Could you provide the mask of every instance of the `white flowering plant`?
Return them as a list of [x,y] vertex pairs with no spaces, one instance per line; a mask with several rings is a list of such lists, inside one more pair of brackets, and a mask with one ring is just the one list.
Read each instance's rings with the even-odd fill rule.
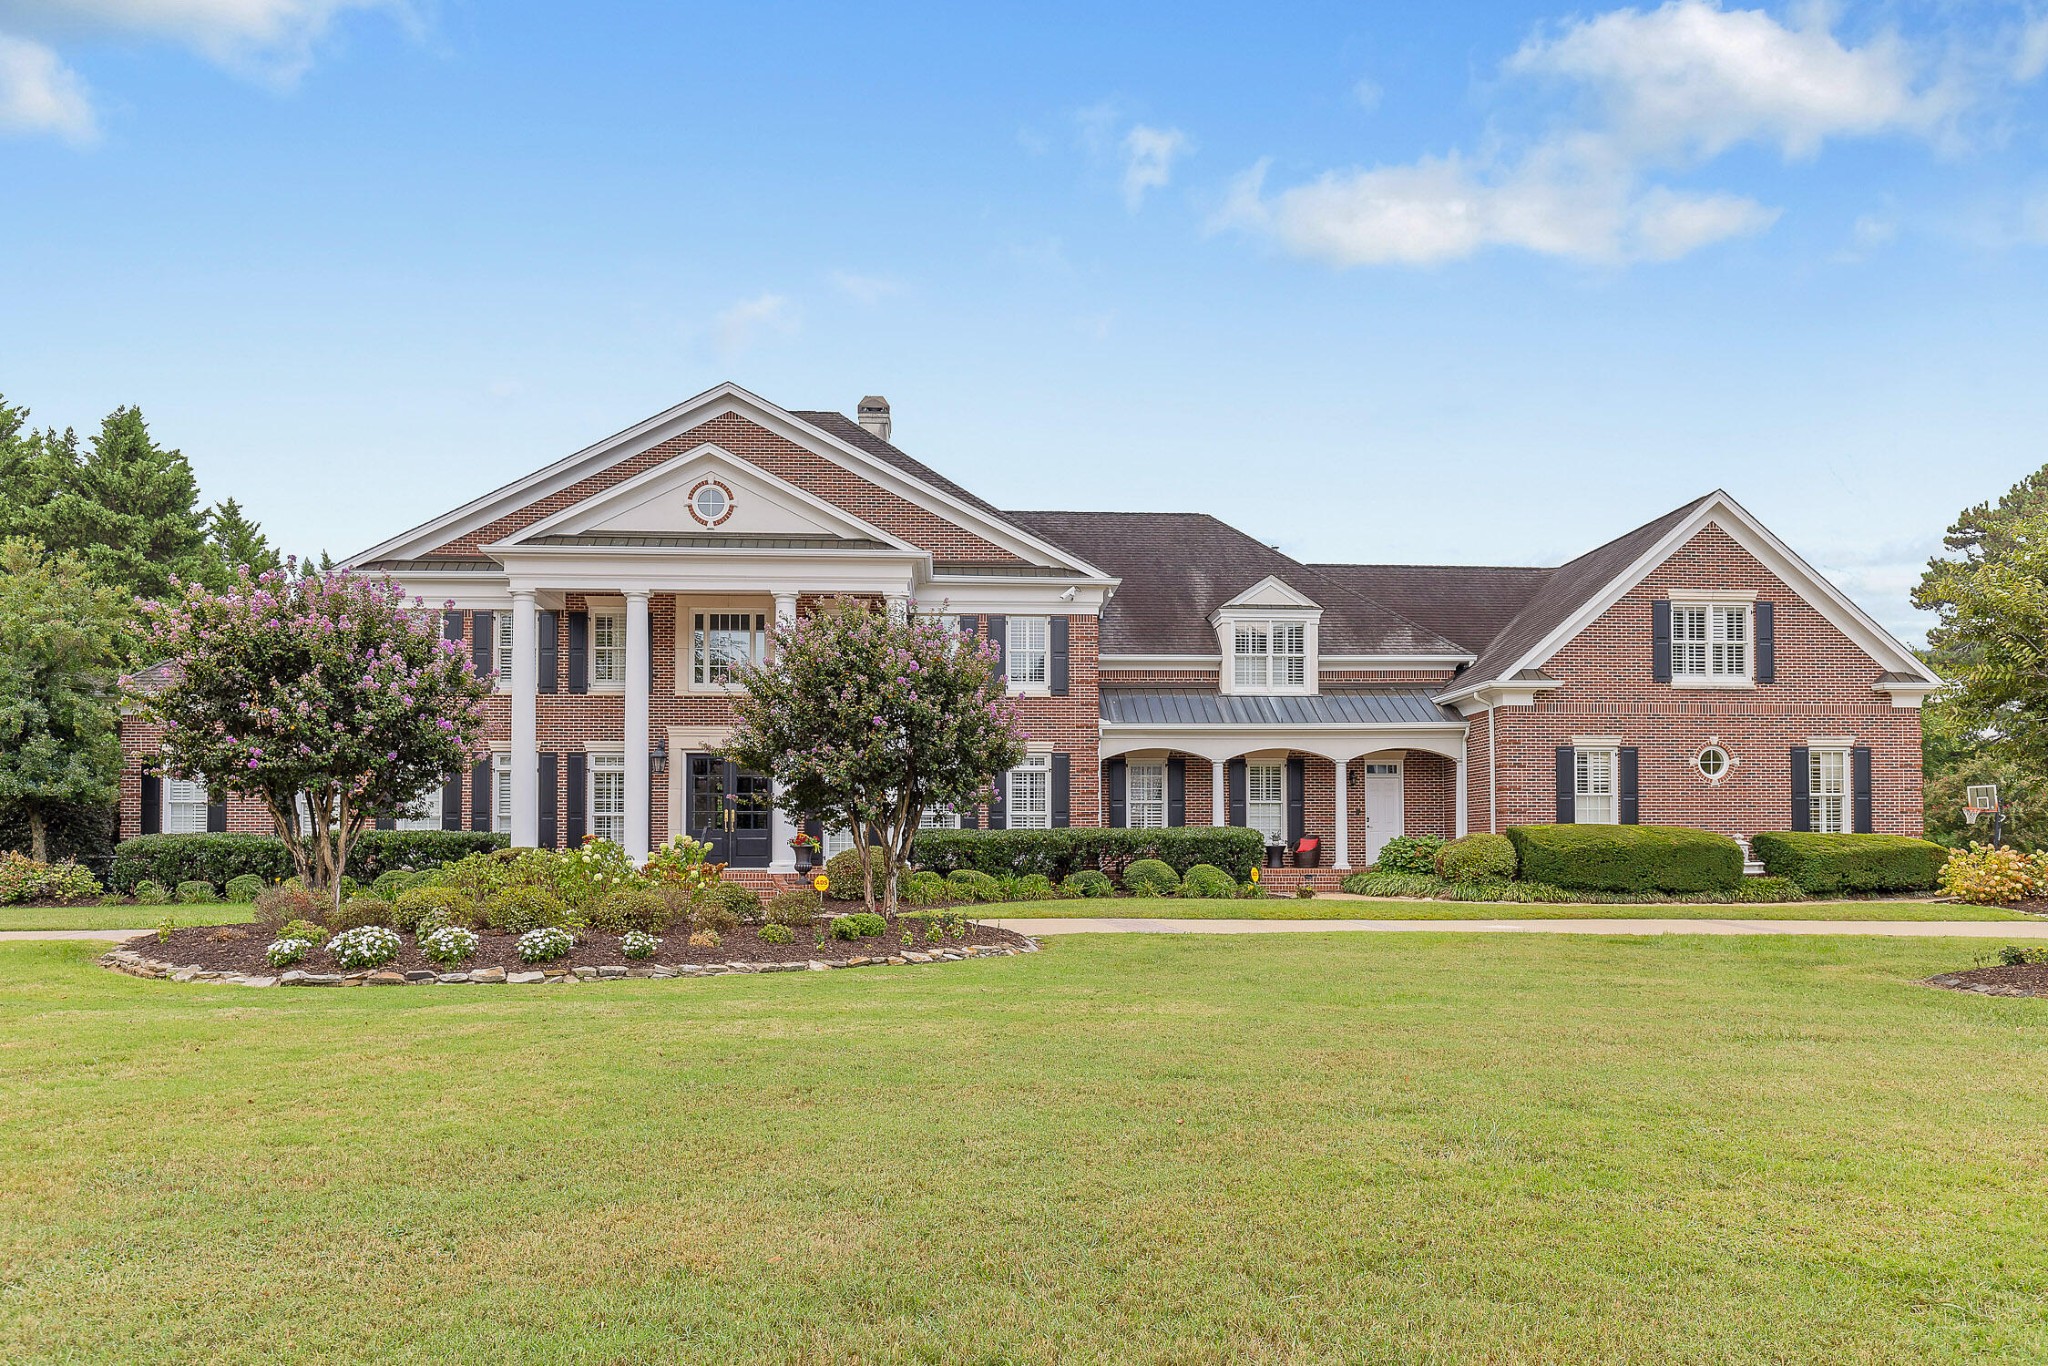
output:
[[544,927],[522,934],[516,942],[516,950],[521,962],[538,963],[556,960],[568,954],[575,946],[574,936],[567,930],[559,927]]
[[446,966],[451,966],[472,957],[481,941],[475,932],[464,927],[443,925],[420,936],[417,942],[423,955],[432,962]]
[[621,936],[620,945],[622,954],[629,959],[641,960],[653,957],[659,949],[662,942],[660,938],[642,931],[632,930]]
[[402,949],[402,938],[395,930],[382,926],[362,926],[336,934],[328,943],[328,950],[338,965],[348,969],[375,967],[392,961]]
[[557,893],[572,907],[579,910],[594,906],[615,890],[644,885],[639,872],[620,844],[589,835],[579,847],[567,851],[557,857],[552,872]]
[[265,952],[266,959],[271,966],[282,968],[303,960],[312,947],[311,941],[299,938],[283,938],[270,943]]

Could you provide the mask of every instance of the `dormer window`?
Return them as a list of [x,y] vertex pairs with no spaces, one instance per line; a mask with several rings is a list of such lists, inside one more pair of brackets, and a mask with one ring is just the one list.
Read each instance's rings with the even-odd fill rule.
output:
[[1264,621],[1254,622],[1239,621],[1233,627],[1233,679],[1237,689],[1301,689],[1307,686],[1307,635],[1305,625],[1299,622]]

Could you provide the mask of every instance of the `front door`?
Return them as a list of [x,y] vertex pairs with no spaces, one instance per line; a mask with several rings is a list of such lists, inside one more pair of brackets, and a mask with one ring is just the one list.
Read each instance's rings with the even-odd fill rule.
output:
[[1371,762],[1364,764],[1367,863],[1376,862],[1386,841],[1403,834],[1404,808],[1402,769],[1400,763]]
[[711,859],[738,868],[761,868],[769,865],[772,857],[772,786],[767,777],[741,769],[730,760],[709,754],[689,755],[688,822],[692,838],[711,845]]

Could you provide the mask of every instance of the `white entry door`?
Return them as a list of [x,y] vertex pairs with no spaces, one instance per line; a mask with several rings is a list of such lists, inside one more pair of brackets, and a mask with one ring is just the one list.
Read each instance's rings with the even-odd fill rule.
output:
[[1366,863],[1376,862],[1385,842],[1404,833],[1404,806],[1402,768],[1399,762],[1369,762],[1364,765]]

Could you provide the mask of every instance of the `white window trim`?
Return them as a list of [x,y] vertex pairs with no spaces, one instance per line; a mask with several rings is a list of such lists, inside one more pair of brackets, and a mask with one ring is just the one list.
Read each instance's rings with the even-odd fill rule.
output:
[[[1052,636],[1050,615],[1011,615],[1006,619],[1003,646],[1003,667],[1007,691],[1012,695],[1026,695],[1041,696],[1050,695],[1052,679]],[[1033,682],[1016,679],[1012,671],[1018,656],[1015,646],[1017,627],[1022,622],[1044,623],[1045,635],[1042,653],[1044,661],[1044,677],[1042,681]]]
[[[1319,692],[1320,610],[1279,608],[1238,609],[1220,613],[1214,617],[1220,656],[1219,684],[1221,693],[1237,695],[1313,695]],[[1240,626],[1265,628],[1270,634],[1275,627],[1301,627],[1303,635],[1303,682],[1298,685],[1287,684],[1275,685],[1269,681],[1265,684],[1239,684],[1236,679],[1236,633]],[[1274,657],[1269,650],[1268,661]]]
[[[1670,598],[1673,619],[1670,646],[1672,653],[1671,686],[1684,689],[1731,690],[1751,689],[1755,687],[1756,648],[1753,593],[1729,594],[1705,590]],[[1708,673],[1683,672],[1680,668],[1680,645],[1676,628],[1676,613],[1686,609],[1703,610],[1707,618],[1707,636],[1704,644]],[[1738,609],[1743,625],[1744,670],[1739,674],[1712,672],[1716,622],[1730,609]]]
[[506,750],[494,750],[492,756],[492,779],[491,788],[492,810],[492,831],[509,835],[514,819],[511,796],[511,753]]
[[[1051,829],[1053,810],[1053,771],[1050,752],[1028,753],[1024,760],[1009,771],[1005,789],[1005,827],[1012,829]],[[1042,824],[1035,823],[1028,825],[1019,824],[1016,818],[1019,808],[1016,796],[1018,788],[1018,775],[1027,774],[1042,775],[1044,784],[1044,819]]]
[[776,619],[772,603],[764,604],[756,598],[706,599],[679,602],[675,646],[678,694],[724,695],[734,690],[733,684],[698,680],[696,636],[697,615],[746,615],[760,620],[761,654],[755,663],[765,662],[771,656]]
[[[1847,833],[1854,830],[1854,798],[1853,748],[1830,744],[1810,747],[1808,780],[1809,826],[1815,833]],[[1837,756],[1840,764],[1840,788],[1837,794],[1824,794],[1816,780],[1824,765],[1824,756]],[[1840,803],[1834,823],[1830,825],[1822,820],[1823,802],[1828,795],[1834,795]]]
[[409,811],[395,817],[394,828],[400,831],[425,831],[442,829],[447,783],[430,790],[415,801]]
[[[1573,824],[1620,825],[1620,793],[1618,747],[1602,746],[1574,746],[1574,789]],[[1591,791],[1588,786],[1589,766],[1581,760],[1604,755],[1608,791],[1603,794]],[[1589,798],[1598,799],[1603,797],[1608,804],[1607,818],[1603,820],[1589,820],[1585,818],[1585,804]]]
[[497,691],[509,692],[512,688],[514,619],[512,604],[508,604],[497,611],[493,617],[492,665],[496,676],[495,685]]
[[[626,678],[626,613],[622,602],[617,604],[591,605],[588,609],[588,628],[586,678],[589,691],[595,693],[624,693]],[[609,653],[616,654],[618,678],[611,680],[601,680],[598,675],[598,623],[602,620],[613,622],[617,644]]]
[[[209,791],[203,781],[182,779],[166,776],[161,779],[160,792],[159,829],[166,834],[207,833],[207,809],[211,804]],[[197,809],[197,825],[189,828],[184,820],[174,823],[171,816],[174,809]],[[178,789],[197,795],[174,804],[173,795]]]
[[[1141,829],[1165,829],[1170,825],[1170,781],[1168,764],[1163,760],[1145,760],[1141,761],[1127,761],[1125,768],[1125,823],[1128,828]],[[1155,802],[1147,801],[1148,806],[1156,805],[1157,823],[1139,820],[1139,802],[1136,796],[1136,783],[1141,770],[1149,777],[1156,776],[1158,784],[1158,795]]]
[[609,838],[599,829],[598,794],[597,776],[601,771],[608,775],[615,773],[619,776],[620,794],[619,809],[617,814],[618,836],[613,842],[623,844],[626,819],[626,805],[624,755],[623,748],[588,746],[585,789],[585,828],[587,833],[598,838]]

